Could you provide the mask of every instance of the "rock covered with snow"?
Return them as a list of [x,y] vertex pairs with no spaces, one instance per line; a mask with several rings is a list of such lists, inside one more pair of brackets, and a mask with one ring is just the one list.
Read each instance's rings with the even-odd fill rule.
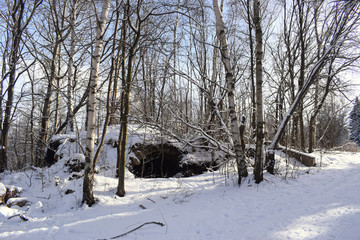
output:
[[9,207],[11,207],[15,205],[21,207],[25,207],[23,206],[28,205],[30,204],[30,200],[29,202],[28,198],[22,197],[18,197],[20,198],[9,198],[11,199],[7,200],[6,205]]
[[6,196],[6,200],[10,199],[11,198],[15,197],[20,194],[20,193],[22,190],[22,188],[18,187],[13,186],[15,185],[8,185],[10,186],[6,186],[7,190]]
[[4,204],[8,201],[7,200],[16,196],[22,191],[22,188],[13,186],[14,185],[4,185],[4,184],[0,182],[0,204]]
[[128,156],[129,161],[127,165],[130,171],[137,177],[153,178],[170,177],[188,177],[204,173],[210,169],[217,169],[219,164],[223,162],[226,158],[224,153],[214,149],[186,147],[185,145],[177,142],[175,143],[171,141],[162,141],[164,142],[152,143],[138,143],[131,146]]
[[69,167],[69,171],[70,173],[75,172],[79,172],[85,168],[85,158],[84,154],[77,153],[70,157],[70,159],[66,161],[65,166]]

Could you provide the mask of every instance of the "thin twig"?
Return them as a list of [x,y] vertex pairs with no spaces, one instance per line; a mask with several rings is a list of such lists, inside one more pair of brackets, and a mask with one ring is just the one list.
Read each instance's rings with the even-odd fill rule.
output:
[[10,219],[11,219],[15,217],[19,217],[20,219],[24,221],[28,221],[30,219],[25,216],[21,214],[17,214],[9,217],[7,218]]
[[156,222],[152,221],[153,222],[148,222],[144,223],[141,225],[129,231],[114,237],[110,238],[111,239],[116,239],[124,236],[139,229],[144,226],[150,224],[154,224],[162,226],[162,227],[166,225],[165,224],[160,222]]

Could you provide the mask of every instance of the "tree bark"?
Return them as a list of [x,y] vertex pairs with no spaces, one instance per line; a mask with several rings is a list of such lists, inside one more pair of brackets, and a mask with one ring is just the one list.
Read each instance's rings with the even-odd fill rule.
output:
[[[305,4],[304,0],[297,0],[298,14],[299,27],[300,57],[300,74],[298,82],[298,87],[300,90],[303,86],[305,78],[305,73],[306,67],[305,62],[307,47],[306,49],[305,41],[307,32],[306,29],[306,22],[304,10],[305,6]],[[305,136],[304,129],[303,108],[303,100],[300,100],[299,105],[297,109],[299,123],[300,139],[300,149],[305,152]]]
[[257,122],[256,127],[256,145],[255,156],[254,177],[256,183],[260,183],[263,179],[263,171],[264,149],[264,127],[263,104],[263,93],[262,89],[263,79],[263,48],[262,37],[261,18],[260,14],[261,10],[260,0],[254,0],[254,17],[255,33],[256,45],[255,49],[256,61],[256,107],[256,118]]
[[36,165],[39,167],[43,166],[43,162],[46,148],[46,142],[47,142],[50,118],[50,110],[52,98],[54,81],[57,76],[56,63],[58,56],[59,56],[60,48],[59,36],[57,34],[56,41],[53,51],[53,57],[52,57],[50,78],[48,80],[47,93],[46,91],[42,112],[41,125],[39,137],[37,146],[36,155]]
[[[255,132],[256,130],[256,95],[255,90],[254,65],[254,46],[252,32],[252,19],[250,7],[250,0],[246,0],[247,16],[248,25],[249,37],[250,57],[250,71],[251,91],[251,104],[252,108],[251,113],[251,123],[252,131]],[[253,133],[250,135],[253,136]]]
[[94,149],[96,113],[96,108],[97,100],[96,102],[98,76],[99,68],[101,57],[104,33],[111,0],[107,0],[103,2],[101,15],[97,24],[96,38],[95,43],[95,49],[91,60],[90,87],[88,105],[87,120],[88,118],[87,125],[86,145],[85,154],[85,169],[83,185],[83,197],[82,201],[86,203],[89,206],[93,205],[95,201],[93,194],[94,170]]
[[[125,190],[125,168],[126,163],[124,147],[126,148],[127,134],[127,123],[125,124],[125,108],[124,103],[125,99],[126,77],[126,70],[125,66],[126,58],[125,60],[126,54],[126,44],[127,24],[129,12],[130,4],[129,0],[125,4],[122,23],[121,40],[122,60],[121,64],[122,72],[121,71],[122,79],[122,86],[120,110],[120,127],[119,140],[119,144],[117,148],[117,174],[118,178],[117,195],[121,197],[125,196],[126,191]],[[125,131],[125,127],[126,125],[126,133]]]
[[226,35],[226,29],[222,18],[222,14],[219,7],[217,0],[213,0],[213,5],[216,18],[216,31],[217,37],[220,42],[220,46],[221,58],[225,69],[226,75],[226,83],[228,94],[229,114],[231,122],[231,130],[232,138],[234,145],[234,149],[236,158],[238,173],[238,184],[240,185],[243,177],[244,178],[248,176],[247,168],[245,162],[245,157],[243,152],[241,148],[240,139],[240,135],[237,116],[235,106],[235,80],[233,75],[233,71],[230,60],[230,55],[228,45],[228,41]]
[[[138,19],[136,29],[132,29],[135,31],[135,37],[133,42],[129,50],[127,62],[127,70],[125,86],[123,97],[123,106],[121,120],[121,133],[118,150],[119,166],[118,175],[119,175],[117,191],[117,196],[124,197],[126,192],[125,189],[125,166],[126,162],[127,140],[128,118],[130,106],[130,98],[131,88],[133,77],[133,63],[136,52],[136,50],[141,34],[141,26],[142,20]],[[129,10],[130,6],[129,0],[127,2],[127,11]],[[129,18],[128,11],[127,13],[127,19]],[[139,18],[139,11],[138,13],[137,13]],[[138,10],[140,7],[138,5]]]
[[[117,56],[113,55],[112,62],[112,67],[111,71],[113,71],[112,75],[114,79],[113,81],[113,85],[111,98],[110,117],[109,121],[109,125],[113,125],[116,124],[115,116],[117,108],[118,83],[121,65],[120,67],[120,58],[122,62],[124,57],[125,56],[121,56],[122,48],[118,46],[118,50],[116,55]],[[116,39],[118,31],[118,27],[120,19],[120,4],[119,0],[117,0],[116,3],[116,17],[114,35],[113,42],[114,48],[115,48],[117,44],[116,43],[117,39]],[[123,34],[124,28],[122,28],[121,39],[121,44],[124,44],[124,38],[123,40],[124,32]],[[112,50],[115,51],[115,49]]]
[[70,22],[70,32],[71,30],[70,36],[71,40],[70,41],[70,49],[68,67],[68,74],[67,78],[68,82],[67,89],[67,121],[68,119],[67,125],[66,132],[72,132],[74,131],[73,112],[73,85],[75,77],[74,74],[74,68],[75,46],[76,42],[75,33],[76,35],[75,30],[77,6],[77,0],[73,0],[73,4],[71,9]]
[[111,61],[111,66],[109,74],[109,80],[107,92],[106,105],[106,113],[104,122],[103,127],[101,139],[98,145],[98,147],[94,157],[94,161],[93,166],[95,168],[102,149],[104,145],[107,129],[108,126],[110,121],[112,109],[111,106],[112,100],[116,100],[113,96],[114,92],[113,93],[112,88],[113,82],[117,82],[116,70],[118,67],[118,56],[116,56],[116,40],[118,29],[118,24],[120,16],[119,13],[119,7],[120,9],[119,1],[117,1],[117,10],[116,8],[117,14],[113,36],[113,41]]

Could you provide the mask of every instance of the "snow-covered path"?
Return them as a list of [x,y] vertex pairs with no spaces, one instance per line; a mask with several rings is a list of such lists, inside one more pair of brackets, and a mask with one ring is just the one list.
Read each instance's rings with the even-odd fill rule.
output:
[[[333,152],[318,156],[317,163],[323,165],[312,169],[299,167],[296,171],[289,171],[287,177],[265,174],[266,180],[258,185],[253,183],[251,173],[248,181],[239,188],[235,185],[237,179],[231,176],[227,178],[219,172],[206,174],[190,178],[150,179],[128,179],[127,184],[127,194],[125,198],[114,197],[117,180],[108,176],[110,172],[100,173],[96,178],[96,195],[99,200],[98,204],[92,207],[75,207],[81,196],[80,181],[68,183],[67,187],[71,186],[77,191],[73,194],[67,195],[60,194],[47,200],[43,199],[39,207],[32,206],[26,214],[32,219],[24,222],[18,218],[7,219],[1,217],[0,239],[109,239],[135,228],[146,222],[163,222],[165,226],[149,224],[118,239],[167,239],[171,240],[190,239],[194,240],[225,239],[319,239],[360,240],[360,153],[347,153]],[[32,196],[38,196],[44,193],[34,191]],[[0,212],[4,214],[6,207],[1,205]],[[56,191],[62,192],[65,188]],[[30,194],[27,190],[23,193]]]

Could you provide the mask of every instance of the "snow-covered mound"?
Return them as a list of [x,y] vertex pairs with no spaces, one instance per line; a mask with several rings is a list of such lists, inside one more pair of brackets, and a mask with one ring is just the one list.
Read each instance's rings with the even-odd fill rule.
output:
[[[171,138],[165,138],[159,133],[152,129],[140,128],[137,126],[132,125],[128,134],[127,151],[127,166],[132,173],[137,177],[171,177],[175,176],[182,177],[186,177],[196,175],[205,172],[210,168],[217,169],[218,165],[227,160],[225,152],[207,148],[206,145],[196,144],[201,147],[194,148],[186,143],[179,142]],[[85,157],[83,153],[85,142],[85,133],[78,134],[70,134],[56,135],[51,139],[46,158],[47,167],[59,161],[64,163],[68,167],[70,172],[78,172],[85,167]],[[99,158],[97,163],[98,167],[110,167],[115,168],[117,159],[117,150],[119,134],[119,126],[114,126],[109,128],[105,138],[105,144]],[[202,138],[196,141],[204,141]],[[196,142],[193,138],[191,142]]]

